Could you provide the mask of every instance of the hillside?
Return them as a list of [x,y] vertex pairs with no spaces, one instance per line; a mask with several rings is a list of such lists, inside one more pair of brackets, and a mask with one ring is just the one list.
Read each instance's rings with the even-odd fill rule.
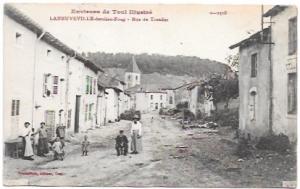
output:
[[[194,81],[197,78],[186,75],[181,75],[181,76],[169,74],[161,74],[156,72],[154,73],[146,74],[142,74],[141,77],[141,85],[142,85],[144,89],[153,90],[155,90],[161,88],[175,88],[184,84],[187,83]],[[127,69],[119,68],[105,68],[106,73],[107,73],[112,76],[113,76],[117,75],[119,79],[123,80],[124,82],[125,70]]]
[[[148,74],[155,73],[182,76],[186,75],[199,78],[204,77],[213,73],[223,74],[228,66],[219,62],[207,59],[202,59],[198,57],[184,56],[170,56],[155,54],[146,54],[142,54],[134,55],[137,63],[139,67],[143,74]],[[121,68],[125,69],[128,65],[133,55],[129,53],[118,53],[114,54],[110,53],[98,52],[92,53],[88,52],[85,56],[89,57],[88,58],[104,68]]]

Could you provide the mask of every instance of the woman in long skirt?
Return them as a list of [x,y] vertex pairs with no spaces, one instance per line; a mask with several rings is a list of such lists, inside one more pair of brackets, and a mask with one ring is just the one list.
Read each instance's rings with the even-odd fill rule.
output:
[[25,127],[21,136],[23,140],[23,159],[30,160],[35,160],[31,157],[34,155],[33,152],[32,144],[31,140],[32,130],[29,126],[30,126],[30,123],[29,122],[25,122],[24,125]]

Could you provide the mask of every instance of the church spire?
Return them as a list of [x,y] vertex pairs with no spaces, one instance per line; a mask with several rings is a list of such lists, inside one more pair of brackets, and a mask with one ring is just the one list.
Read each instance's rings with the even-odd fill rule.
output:
[[126,70],[126,72],[137,73],[139,73],[140,75],[141,72],[137,64],[134,56],[132,56],[131,62],[129,64]]

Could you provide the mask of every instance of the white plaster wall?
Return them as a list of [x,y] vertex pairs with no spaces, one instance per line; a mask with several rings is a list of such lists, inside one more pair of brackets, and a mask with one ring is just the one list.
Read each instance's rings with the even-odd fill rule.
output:
[[110,89],[106,89],[107,94],[108,93],[107,97],[107,101],[106,118],[107,122],[110,121],[115,122],[115,121],[118,117],[117,113],[118,111],[118,96],[117,92],[113,89],[109,88]]
[[[35,43],[37,36],[29,30],[14,21],[5,15],[4,14],[3,21],[4,30],[3,37],[3,44],[4,52],[3,50],[4,60],[3,71],[4,75],[3,90],[4,90],[3,95],[3,125],[3,136],[4,140],[11,139],[18,137],[20,131],[23,127],[25,121],[32,122],[32,110],[33,78],[34,48]],[[16,99],[20,100],[20,115],[17,117],[11,117],[11,107],[12,99]],[[17,44],[15,38],[17,32],[22,33],[22,40],[20,44]]]
[[[249,133],[251,138],[254,139],[268,134],[269,130],[269,113],[270,85],[269,81],[270,75],[270,63],[268,59],[268,55],[269,51],[268,45],[254,45],[240,51],[239,86],[239,129],[243,132],[247,138]],[[251,121],[250,114],[249,106],[250,100],[250,90],[255,88],[257,92],[256,98],[255,119]],[[257,52],[257,75],[255,78],[251,78],[251,55]]]
[[[68,128],[68,132],[73,133],[74,133],[75,120],[76,100],[76,95],[77,95],[81,96],[79,120],[79,126],[85,125],[84,124],[84,113],[85,109],[84,108],[83,97],[85,90],[85,86],[84,81],[85,83],[85,77],[83,72],[84,68],[84,64],[76,59],[72,58],[69,62],[69,84],[68,105],[68,109],[72,111],[71,122],[71,126],[72,127]],[[79,133],[81,130],[81,128],[79,128]]]
[[[273,119],[273,130],[275,134],[283,133],[289,136],[292,141],[295,141],[297,137],[297,119],[296,115],[287,115],[287,89],[288,73],[296,71],[296,55],[288,56],[288,20],[293,17],[297,16],[297,8],[290,5],[290,7],[286,9],[271,19],[275,22],[272,26],[272,38],[275,45],[273,45],[272,60],[273,58],[273,82],[274,86],[273,91],[273,102],[274,106]],[[292,69],[288,64],[294,65]]]
[[[37,52],[38,56],[37,56],[35,88],[34,93],[35,91],[35,106],[38,106],[38,108],[35,108],[34,115],[34,126],[39,128],[40,122],[45,122],[45,111],[49,110],[51,111],[55,111],[55,121],[56,127],[59,123],[59,110],[63,110],[61,117],[61,123],[64,124],[65,122],[64,114],[65,112],[65,101],[66,79],[66,60],[67,58],[65,54],[54,48],[48,44],[41,40],[37,46]],[[51,74],[48,78],[48,88],[51,92],[50,96],[43,95],[43,79],[44,74]],[[59,76],[58,87],[58,94],[53,94],[53,76]],[[47,57],[47,50],[50,49],[51,53]],[[61,58],[62,56],[66,57],[62,60]],[[65,81],[61,81],[62,78]]]

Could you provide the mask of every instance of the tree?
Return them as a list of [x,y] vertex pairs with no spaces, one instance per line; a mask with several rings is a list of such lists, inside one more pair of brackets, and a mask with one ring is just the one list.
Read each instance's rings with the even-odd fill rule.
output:
[[239,67],[239,53],[238,53],[234,55],[228,55],[225,59],[227,64],[235,71],[237,71]]
[[221,102],[225,102],[225,107],[227,110],[229,103],[230,99],[234,99],[238,97],[239,93],[238,84],[238,80],[237,78],[228,80],[227,79],[223,79],[220,75],[216,75],[211,78],[205,83],[206,87],[205,87],[209,92],[212,97],[213,102],[215,106],[216,107],[217,107],[217,103]]

